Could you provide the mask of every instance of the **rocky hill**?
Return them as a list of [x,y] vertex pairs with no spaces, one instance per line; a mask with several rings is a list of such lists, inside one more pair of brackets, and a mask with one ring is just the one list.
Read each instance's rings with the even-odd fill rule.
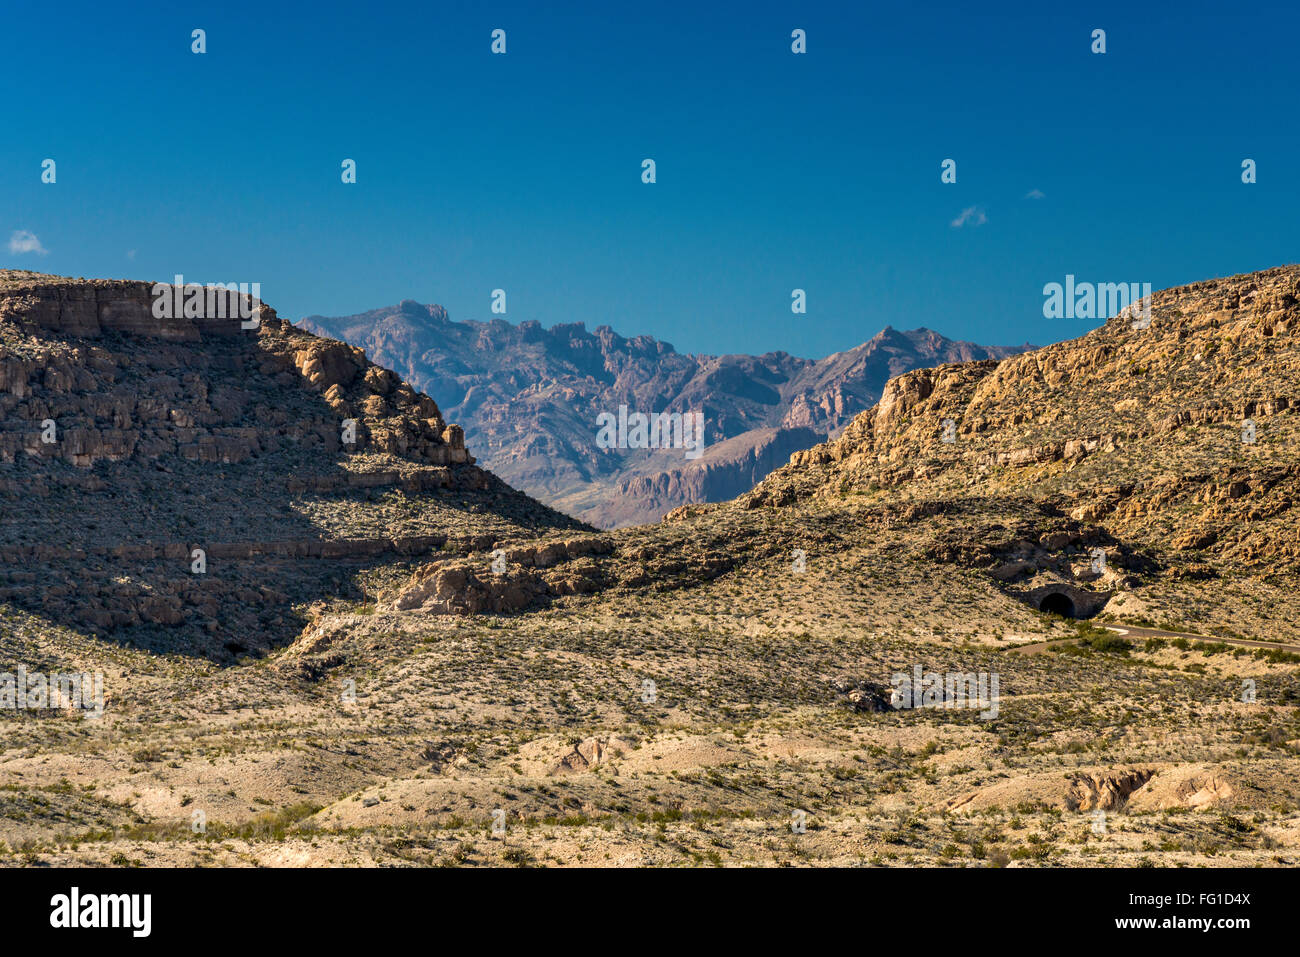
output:
[[[1180,613],[1207,616],[1218,626],[1283,635],[1296,632],[1291,602],[1213,600],[1213,590],[1235,594],[1235,586],[1292,588],[1300,577],[1300,419],[1300,267],[1291,266],[1160,291],[1152,299],[1149,322],[1128,311],[1083,337],[998,362],[953,364],[909,372],[890,381],[878,405],[855,419],[837,440],[800,452],[740,501],[746,507],[846,499],[909,502],[920,509],[982,511],[986,517],[940,550],[974,564],[995,565],[998,577],[1038,601],[1057,581],[1096,577],[1108,601],[1129,573],[1159,568],[1166,577],[1204,583],[1205,597]],[[1021,507],[1039,516],[1028,525],[993,521]],[[1109,550],[1104,576],[1091,575],[1095,548]],[[1094,612],[1096,601],[1080,592],[1075,598]],[[1070,528],[1046,528],[1058,515]]]
[[[711,356],[678,354],[670,344],[645,335],[626,339],[604,325],[589,332],[581,322],[544,329],[539,323],[452,321],[442,307],[405,300],[398,305],[338,319],[312,315],[301,322],[303,328],[362,347],[373,361],[392,369],[430,395],[462,425],[484,465],[507,482],[568,513],[605,528],[655,520],[679,504],[725,500],[743,492],[791,454],[837,434],[857,414],[875,403],[886,380],[907,370],[947,362],[1003,357],[1023,350],[951,341],[925,328],[902,333],[889,327],[861,346],[817,361],[784,354]],[[703,411],[706,449],[698,459],[686,459],[680,450],[599,448],[596,416],[622,407],[645,413]]]
[[[125,642],[229,657],[292,637],[303,627],[292,608],[325,597],[364,600],[366,576],[434,549],[481,548],[510,531],[576,528],[577,524],[518,493],[475,465],[458,426],[446,424],[434,401],[367,359],[359,349],[294,328],[262,304],[258,322],[242,323],[234,308],[208,308],[196,318],[154,318],[152,286],[141,282],[76,281],[30,273],[0,271],[0,599]],[[191,570],[200,549],[206,570]]]

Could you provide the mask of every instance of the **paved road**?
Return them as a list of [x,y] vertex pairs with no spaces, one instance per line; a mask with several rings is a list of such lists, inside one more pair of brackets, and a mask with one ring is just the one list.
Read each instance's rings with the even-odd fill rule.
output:
[[[1138,639],[1149,638],[1160,638],[1169,639],[1180,638],[1203,643],[1222,643],[1253,648],[1276,649],[1300,654],[1300,644],[1271,642],[1257,640],[1209,636],[1128,625],[1104,625],[1106,629],[1122,636]],[[1079,640],[1074,638],[1065,638],[1018,646],[1012,651],[1022,654],[1041,654],[1053,645]]]

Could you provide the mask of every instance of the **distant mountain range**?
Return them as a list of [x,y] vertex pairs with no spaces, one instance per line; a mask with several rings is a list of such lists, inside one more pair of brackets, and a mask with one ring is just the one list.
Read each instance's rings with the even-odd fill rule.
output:
[[[680,354],[670,344],[649,336],[623,337],[604,324],[589,332],[581,322],[544,328],[538,322],[452,321],[443,307],[404,300],[400,304],[346,317],[310,316],[300,321],[304,329],[361,347],[372,361],[392,370],[434,399],[448,420],[464,427],[467,446],[484,466],[513,486],[586,522],[609,528],[650,521],[683,504],[724,500],[745,492],[792,456],[837,435],[857,414],[875,404],[888,378],[910,370],[952,362],[1008,357],[1033,347],[993,347],[948,339],[926,328],[903,332],[887,327],[862,345],[815,361],[781,353],[717,356]],[[687,458],[682,449],[602,448],[597,440],[599,414],[618,414],[622,405],[631,413],[704,412],[705,446],[698,458]]]

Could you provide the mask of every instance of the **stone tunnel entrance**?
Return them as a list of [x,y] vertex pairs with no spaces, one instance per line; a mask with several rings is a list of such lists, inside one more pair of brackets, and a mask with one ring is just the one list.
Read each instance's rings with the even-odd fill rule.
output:
[[1068,618],[1078,618],[1074,601],[1066,594],[1059,592],[1050,592],[1043,596],[1039,604],[1039,609],[1044,612],[1056,614]]

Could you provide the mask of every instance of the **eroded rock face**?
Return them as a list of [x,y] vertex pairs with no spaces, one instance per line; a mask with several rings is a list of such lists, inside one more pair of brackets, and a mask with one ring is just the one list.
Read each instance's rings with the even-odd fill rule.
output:
[[[264,303],[250,328],[235,308],[222,317],[154,318],[151,283],[75,280],[0,270],[0,599],[36,610],[63,624],[105,635],[135,635],[152,646],[226,657],[290,637],[302,628],[287,610],[325,593],[365,600],[353,578],[361,568],[446,550],[466,554],[525,528],[577,528],[578,524],[526,499],[474,465],[459,427],[445,422],[435,402],[349,346],[293,328]],[[465,534],[466,515],[473,515],[478,534]]]
[[[1145,765],[1106,769],[1082,769],[1065,775],[1037,773],[1015,776],[945,802],[945,809],[967,813],[1000,807],[1011,808],[1025,804],[1038,804],[1071,812],[1147,812],[1172,809],[1196,810],[1220,807],[1245,798],[1240,787],[1233,787],[1233,778],[1239,773],[1211,765],[1192,763],[1180,765]],[[1260,806],[1261,796],[1253,793],[1245,801],[1246,806]]]
[[511,613],[544,606],[554,599],[616,590],[629,595],[630,600],[643,600],[645,589],[664,592],[712,581],[731,571],[741,559],[736,548],[724,550],[716,544],[670,537],[618,547],[615,538],[601,535],[547,540],[524,544],[503,543],[464,557],[430,562],[419,567],[390,603],[393,610],[445,615]]
[[612,735],[604,738],[593,736],[579,742],[549,770],[552,775],[560,775],[588,771],[616,758],[622,757],[631,751],[636,745],[635,739],[622,735]]
[[392,603],[398,611],[417,609],[431,614],[468,614],[517,612],[541,603],[548,597],[591,593],[599,590],[611,581],[610,573],[592,561],[578,562],[573,560],[610,553],[613,546],[607,539],[593,537],[500,549],[489,556],[491,563],[485,570],[482,559],[430,564],[420,568]]
[[[101,460],[118,461],[175,454],[193,461],[232,464],[271,450],[284,441],[341,446],[341,420],[357,419],[356,437],[349,451],[375,449],[435,465],[472,464],[460,427],[446,425],[434,401],[368,361],[361,350],[295,329],[262,303],[256,330],[241,329],[241,319],[154,319],[152,284],[127,282],[63,282],[54,277],[23,278],[8,272],[0,296],[0,320],[10,332],[0,343],[0,410],[6,425],[0,432],[0,463],[14,461],[19,454],[56,456],[85,469]],[[209,369],[272,380],[281,388],[306,387],[320,393],[338,417],[291,420],[257,412],[255,390],[213,384]],[[232,340],[243,345],[217,357],[191,348],[213,338]],[[42,422],[53,421],[60,435],[55,442],[43,437]]]
[[1070,778],[1070,786],[1064,801],[1066,809],[1074,811],[1103,810],[1117,810],[1124,807],[1132,794],[1152,779],[1156,772],[1154,768],[1139,768],[1107,774],[1080,774]]
[[891,688],[878,682],[844,677],[832,680],[832,686],[844,705],[852,710],[860,712],[885,712],[893,709]]
[[354,381],[366,363],[363,351],[329,340],[317,340],[296,351],[293,356],[295,364],[300,374],[316,389],[323,392],[337,386],[346,387]]
[[[1174,574],[1300,572],[1300,525],[1293,510],[1300,497],[1300,419],[1294,414],[1300,399],[1300,267],[1291,266],[1156,292],[1149,327],[1119,315],[1082,338],[996,361],[979,361],[906,372],[888,382],[877,405],[855,417],[838,439],[801,452],[740,500],[745,507],[781,507],[804,501],[886,493],[912,500],[1025,502],[1103,531],[1098,547],[1168,556]],[[984,566],[1001,582],[1030,576],[1041,555],[988,554]],[[1059,555],[1056,569],[1072,584],[1086,580],[1087,560],[1078,546],[1074,554]],[[958,558],[967,546],[955,541],[949,550]]]

